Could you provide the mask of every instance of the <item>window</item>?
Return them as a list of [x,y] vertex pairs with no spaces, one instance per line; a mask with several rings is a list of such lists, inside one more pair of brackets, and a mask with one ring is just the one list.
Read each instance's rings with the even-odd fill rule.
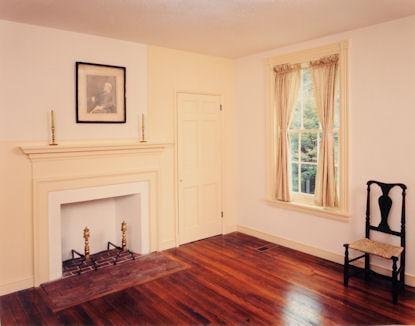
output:
[[[305,66],[301,70],[300,86],[296,104],[294,108],[293,117],[289,129],[290,142],[289,146],[290,160],[290,190],[295,201],[301,201],[311,203],[315,192],[315,187],[319,152],[321,137],[321,125],[318,119],[313,91],[313,85],[311,72],[309,67]],[[335,114],[334,117],[334,142],[336,181],[337,190],[339,190],[339,179],[338,175],[339,167],[339,113],[340,105],[339,86],[337,82],[336,89]]]
[[[347,50],[349,44],[345,41],[319,48],[279,56],[268,61],[270,74],[270,102],[268,114],[268,134],[271,140],[268,147],[267,178],[267,195],[269,203],[276,206],[310,213],[321,216],[344,219],[344,217],[349,217],[348,198],[348,168],[347,163],[348,159],[347,98]],[[338,200],[337,207],[327,208],[318,205],[315,200],[316,192],[316,179],[318,168],[318,161],[322,136],[322,127],[318,118],[316,102],[314,97],[312,71],[309,63],[333,55],[338,55],[339,59],[335,89],[335,95],[333,135],[334,146],[333,150],[335,182]],[[275,191],[277,184],[276,180],[277,170],[276,156],[278,147],[277,140],[279,130],[277,129],[278,120],[275,109],[275,67],[286,65],[295,66],[301,64],[300,75],[300,81],[298,93],[287,132],[288,136],[288,180],[290,197],[289,201],[276,200]]]

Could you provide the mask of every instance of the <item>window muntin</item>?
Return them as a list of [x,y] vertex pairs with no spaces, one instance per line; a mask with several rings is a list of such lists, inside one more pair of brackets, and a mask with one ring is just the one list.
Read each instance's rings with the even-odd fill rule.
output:
[[[290,190],[294,196],[294,201],[306,201],[313,198],[315,191],[315,186],[321,137],[321,126],[317,114],[315,101],[313,93],[312,75],[309,67],[303,67],[301,70],[301,79],[297,101],[294,108],[293,117],[289,128],[290,144]],[[334,137],[334,150],[335,166],[336,186],[339,191],[339,139],[340,95],[339,86],[337,82],[336,88],[336,92],[334,122],[334,127],[333,131]]]

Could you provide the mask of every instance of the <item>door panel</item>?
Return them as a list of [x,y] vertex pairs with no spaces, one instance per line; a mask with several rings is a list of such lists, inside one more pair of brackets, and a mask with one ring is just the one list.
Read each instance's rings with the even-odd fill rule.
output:
[[191,242],[222,233],[221,202],[221,142],[220,97],[216,96],[179,93],[177,98],[178,102],[178,145],[179,205],[179,230],[180,244]]

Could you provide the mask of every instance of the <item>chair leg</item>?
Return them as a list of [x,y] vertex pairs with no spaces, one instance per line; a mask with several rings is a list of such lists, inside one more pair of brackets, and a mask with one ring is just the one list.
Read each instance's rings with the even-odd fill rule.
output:
[[404,292],[405,288],[405,250],[401,255],[401,265],[400,279],[401,287]]
[[345,249],[344,266],[344,286],[347,287],[348,287],[349,275],[349,244],[344,244]]
[[365,271],[364,272],[365,280],[368,281],[370,277],[370,255],[366,253],[365,256],[365,268],[364,266]]
[[397,304],[398,300],[398,284],[397,275],[398,277],[397,268],[397,262],[398,258],[396,257],[392,257],[393,262],[392,271],[392,298],[393,304]]

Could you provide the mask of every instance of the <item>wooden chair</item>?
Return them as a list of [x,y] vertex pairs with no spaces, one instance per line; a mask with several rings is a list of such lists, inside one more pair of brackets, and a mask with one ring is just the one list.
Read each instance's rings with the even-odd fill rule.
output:
[[[400,289],[404,289],[405,281],[405,209],[406,185],[399,183],[389,184],[371,180],[367,182],[367,194],[366,223],[365,238],[356,241],[350,244],[344,244],[345,249],[344,268],[344,284],[347,288],[349,279],[353,275],[349,274],[349,269],[350,263],[364,257],[365,261],[364,266],[365,280],[368,280],[371,272],[370,267],[370,255],[375,255],[383,258],[392,260],[392,301],[395,305],[398,301],[398,293]],[[401,224],[401,232],[393,231],[389,226],[388,221],[389,214],[392,206],[392,200],[389,196],[389,191],[395,187],[400,187],[402,191]],[[376,184],[381,188],[382,194],[378,199],[381,216],[381,220],[378,226],[374,226],[370,224],[370,192],[372,184]],[[395,246],[375,241],[370,239],[370,231],[381,232],[400,237],[400,246]],[[365,253],[363,255],[349,259],[349,248]],[[400,266],[398,270],[397,263],[400,257]]]

